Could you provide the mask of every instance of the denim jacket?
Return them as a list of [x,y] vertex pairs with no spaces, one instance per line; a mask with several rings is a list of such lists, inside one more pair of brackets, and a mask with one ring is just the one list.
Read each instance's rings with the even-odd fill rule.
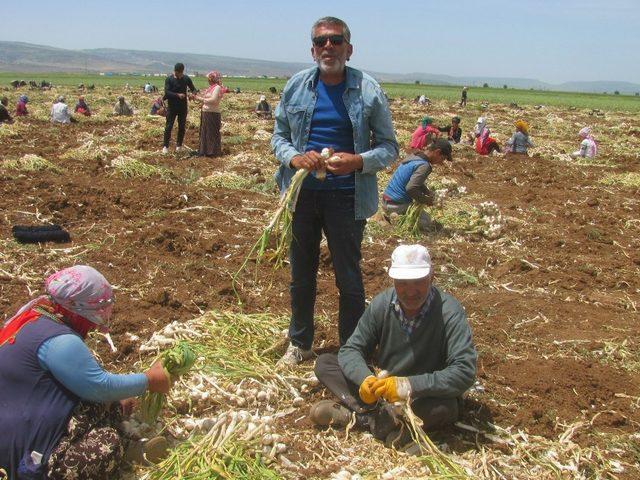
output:
[[[397,157],[399,151],[386,98],[377,82],[370,76],[358,70],[346,67],[346,88],[343,96],[343,100],[353,126],[354,151],[363,157],[363,169],[355,172],[355,220],[361,220],[370,217],[377,211],[378,201],[377,179],[376,173],[391,164]],[[274,154],[281,164],[276,175],[276,180],[281,192],[285,191],[296,171],[290,164],[292,157],[304,153],[309,137],[312,118],[316,102],[316,88],[319,72],[317,66],[297,73],[289,80],[283,91],[281,100],[275,110],[275,126],[271,144]]]

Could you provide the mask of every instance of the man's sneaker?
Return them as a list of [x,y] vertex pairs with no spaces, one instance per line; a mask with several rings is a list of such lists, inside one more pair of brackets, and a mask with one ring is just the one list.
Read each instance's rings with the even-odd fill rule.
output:
[[280,359],[277,363],[277,366],[292,366],[297,365],[311,358],[315,355],[311,349],[307,350],[301,348],[294,345],[290,343],[284,355]]
[[176,148],[176,152],[181,152],[183,150],[183,146],[177,146]]
[[169,151],[168,146],[167,148],[166,146],[162,148],[162,154],[165,155],[169,153]]
[[309,415],[312,422],[320,426],[329,426],[331,425],[339,427],[347,426],[352,420],[353,414],[349,409],[332,400],[322,400],[312,405]]

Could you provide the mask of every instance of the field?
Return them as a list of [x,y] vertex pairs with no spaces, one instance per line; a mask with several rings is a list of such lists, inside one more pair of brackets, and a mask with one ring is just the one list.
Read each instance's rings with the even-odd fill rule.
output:
[[[472,87],[469,91],[470,104],[468,109],[480,109],[482,103],[494,103],[526,105],[541,105],[580,108],[603,109],[609,111],[640,111],[640,96],[628,95],[601,94],[545,91],[535,90]],[[161,89],[165,80],[160,77],[147,77],[127,75],[103,76],[92,74],[62,74],[12,73],[0,72],[0,85],[5,85],[16,79],[32,80],[39,81],[44,78],[55,85],[66,86],[76,86],[81,83],[88,85],[93,84],[97,86],[124,87],[127,83],[133,88],[142,86],[147,80]],[[433,100],[459,101],[461,87],[455,86],[416,84],[385,83],[381,85],[390,97],[414,98],[422,94]],[[224,79],[225,85],[232,89],[239,88],[244,92],[261,92],[275,86],[279,92],[285,83],[285,79],[249,78],[230,77]],[[206,79],[200,76],[193,79],[197,89],[206,86]]]
[[[64,86],[45,92],[24,90],[30,97],[31,116],[0,128],[0,176],[3,204],[0,226],[0,305],[4,319],[40,290],[43,277],[58,269],[81,262],[96,267],[116,286],[117,298],[111,333],[118,351],[112,352],[102,336],[91,337],[89,343],[109,370],[128,372],[148,365],[159,349],[182,337],[193,343],[199,357],[194,374],[178,382],[160,423],[140,433],[146,437],[158,428],[175,441],[172,456],[158,467],[140,466],[127,473],[127,478],[212,478],[272,478],[425,478],[433,469],[435,454],[415,457],[386,448],[363,431],[314,428],[306,416],[310,405],[328,394],[314,381],[309,363],[282,374],[273,368],[283,350],[288,311],[288,268],[274,270],[268,261],[251,262],[234,288],[231,281],[279,202],[272,178],[276,165],[268,144],[273,122],[256,119],[251,113],[260,91],[275,105],[278,95],[268,95],[269,80],[223,98],[223,156],[215,159],[159,154],[164,120],[146,115],[153,96],[96,81],[97,89],[84,95],[96,114],[68,126],[52,126],[47,119],[52,100],[62,92],[74,104],[79,76]],[[405,145],[421,117],[427,113],[443,125],[452,115],[459,114],[466,134],[482,111],[500,143],[510,136],[514,119],[526,118],[532,127],[532,156],[477,156],[469,145],[455,146],[453,163],[435,169],[429,181],[451,191],[443,205],[430,211],[441,227],[416,240],[429,247],[436,266],[436,282],[464,303],[479,353],[478,382],[467,396],[461,424],[430,436],[450,460],[474,478],[638,478],[640,474],[640,341],[637,334],[640,299],[640,120],[635,97],[594,96],[596,104],[554,106],[554,96],[525,101],[503,98],[484,107],[473,89],[466,110],[456,107],[457,93],[424,86],[435,104],[421,108],[409,101],[418,86],[386,87],[399,141]],[[368,299],[390,284],[386,271],[392,249],[401,242],[416,241],[376,216],[367,223],[362,264]],[[318,284],[316,353],[337,349],[337,300],[329,253],[323,246]],[[18,245],[11,237],[12,224],[59,223],[71,232],[71,244]],[[577,130],[591,124],[599,142],[600,154],[595,160],[572,161],[567,154],[578,147]],[[197,431],[239,411],[229,437],[220,445]],[[134,117],[118,118],[107,115],[118,94],[125,94],[138,111]],[[494,202],[500,214],[498,235],[489,234],[482,219],[483,202]],[[246,422],[281,437],[265,447],[246,431]],[[199,111],[190,109],[186,145],[197,146]],[[392,169],[378,175],[383,189]],[[19,92],[8,91],[12,104]]]

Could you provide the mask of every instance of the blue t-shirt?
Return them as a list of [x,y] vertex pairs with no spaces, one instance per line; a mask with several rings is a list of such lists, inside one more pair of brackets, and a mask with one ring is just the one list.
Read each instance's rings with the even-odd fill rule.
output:
[[[309,138],[305,151],[314,151],[321,152],[323,148],[332,148],[337,152],[354,153],[353,127],[343,100],[343,95],[346,88],[346,81],[336,85],[327,85],[319,79],[316,86],[317,99],[311,122]],[[326,179],[322,181],[317,180],[314,175],[308,175],[303,184],[303,188],[319,190],[355,189],[355,173],[337,176],[327,171]]]

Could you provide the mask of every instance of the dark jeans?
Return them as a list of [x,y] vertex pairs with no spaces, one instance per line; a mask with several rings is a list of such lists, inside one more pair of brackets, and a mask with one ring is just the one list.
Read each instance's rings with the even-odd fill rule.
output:
[[[323,384],[339,399],[340,403],[354,412],[368,414],[375,416],[377,407],[363,403],[358,394],[359,387],[347,379],[339,365],[337,353],[327,353],[319,356],[316,361],[315,368],[316,377]],[[423,397],[413,401],[411,405],[413,412],[423,420],[423,430],[432,430],[457,421],[460,411],[460,400],[456,398],[445,398]],[[389,429],[383,432],[374,432],[374,422],[368,422],[375,437],[383,439]]]
[[340,345],[344,344],[353,332],[365,308],[364,288],[360,266],[361,254],[361,244],[366,220],[355,220],[354,206],[355,194],[353,190],[332,190],[324,191],[301,189],[292,222],[292,238],[290,251],[291,277],[290,289],[292,314],[289,331],[292,344],[305,349],[311,349],[314,336],[314,311],[321,236],[323,232],[326,236],[335,274],[336,284],[339,291],[339,313],[338,320]]
[[185,134],[186,127],[187,111],[186,109],[182,110],[176,110],[169,108],[167,112],[165,129],[164,134],[164,147],[168,147],[171,139],[171,134],[176,116],[178,119],[178,130],[176,144],[178,146],[182,146]]

